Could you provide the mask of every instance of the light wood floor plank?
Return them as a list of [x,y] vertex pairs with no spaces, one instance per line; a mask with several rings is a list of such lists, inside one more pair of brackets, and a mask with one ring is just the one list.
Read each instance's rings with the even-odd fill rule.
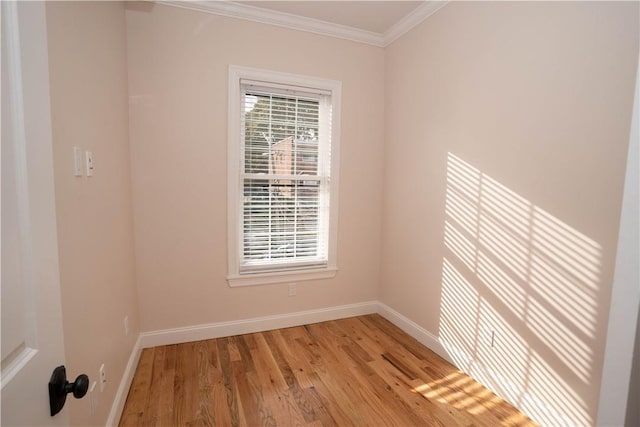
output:
[[233,374],[231,363],[231,357],[229,351],[228,338],[222,338],[217,340],[217,344],[219,357],[227,403],[230,412],[231,420],[231,424],[233,427],[246,425],[246,421],[244,418],[242,408],[238,396],[237,386]]
[[120,421],[121,425],[134,426],[142,425],[142,421],[147,403],[150,394],[151,380],[153,372],[153,364],[155,352],[155,348],[143,349],[129,392],[126,409],[123,413]]
[[186,426],[359,426],[536,426],[527,417],[379,315],[370,315],[266,332],[146,349],[142,353],[120,422],[121,426],[155,425]]

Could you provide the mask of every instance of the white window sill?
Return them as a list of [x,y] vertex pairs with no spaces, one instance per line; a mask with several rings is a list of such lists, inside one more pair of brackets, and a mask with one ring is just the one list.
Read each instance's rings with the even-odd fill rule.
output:
[[258,273],[238,275],[231,275],[227,276],[227,280],[230,287],[251,286],[271,284],[282,283],[288,283],[309,280],[325,279],[335,277],[337,270],[336,268],[324,268],[312,270],[296,270],[265,273]]

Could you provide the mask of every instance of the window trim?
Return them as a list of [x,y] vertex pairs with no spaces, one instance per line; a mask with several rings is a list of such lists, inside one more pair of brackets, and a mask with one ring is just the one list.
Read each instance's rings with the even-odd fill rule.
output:
[[[228,136],[227,155],[228,159],[227,194],[227,223],[228,227],[227,238],[228,274],[226,278],[230,287],[258,285],[330,278],[335,276],[337,269],[338,194],[339,170],[341,101],[341,82],[339,81],[301,75],[230,65],[229,70],[228,99]],[[247,273],[240,274],[242,222],[240,204],[242,200],[242,191],[240,175],[241,169],[240,161],[241,155],[239,147],[241,135],[241,80],[250,80],[268,85],[273,84],[289,87],[297,87],[301,90],[322,91],[331,93],[332,122],[331,131],[331,176],[330,181],[328,255],[327,265],[320,268],[298,269],[290,269],[273,272]]]

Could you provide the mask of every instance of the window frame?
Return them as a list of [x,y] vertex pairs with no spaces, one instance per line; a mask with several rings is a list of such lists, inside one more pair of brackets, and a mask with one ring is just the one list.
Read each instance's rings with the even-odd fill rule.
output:
[[[335,276],[337,269],[338,193],[340,140],[341,96],[341,81],[246,67],[229,65],[228,101],[228,138],[227,155],[228,159],[227,200],[227,223],[228,227],[227,238],[228,274],[226,278],[230,287],[258,285],[330,278]],[[329,93],[332,116],[331,124],[329,202],[328,258],[326,266],[302,269],[293,267],[283,268],[277,271],[261,272],[240,272],[242,256],[242,204],[243,196],[241,154],[242,139],[241,119],[243,105],[241,101],[242,92],[241,85],[243,80],[261,83],[267,86],[282,86],[293,90]]]

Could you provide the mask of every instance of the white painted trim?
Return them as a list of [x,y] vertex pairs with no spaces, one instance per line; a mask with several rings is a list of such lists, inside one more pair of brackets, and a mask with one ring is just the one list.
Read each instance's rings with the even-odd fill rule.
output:
[[[508,389],[516,390],[519,388],[507,378],[505,378],[503,373],[490,369],[485,365],[473,359],[465,360],[470,365],[466,368],[457,364],[453,356],[454,354],[459,359],[464,358],[455,347],[449,347],[442,343],[439,338],[408,318],[381,302],[378,302],[378,314],[385,318],[428,348],[460,370],[473,378],[481,384],[509,402],[521,411],[523,411],[522,407],[517,407],[520,402],[512,401],[500,393],[500,391],[492,387],[488,384],[483,383],[482,379],[474,375],[472,371],[485,371],[489,373],[491,377],[500,379],[501,387]],[[546,413],[553,414],[556,419],[563,419],[567,421],[566,425],[571,425],[570,420],[563,418],[564,414],[559,414],[554,408],[549,406],[538,398],[527,391],[522,395],[522,399],[529,402],[542,411]]]
[[383,34],[383,46],[386,47],[403,35],[448,4],[448,0],[439,1],[435,1],[426,1],[421,5],[394,25]]
[[338,270],[334,268],[323,268],[325,269],[303,270],[296,271],[296,270],[276,272],[241,275],[231,275],[226,277],[230,287],[236,287],[286,283],[303,281],[308,280],[316,280],[334,278]]
[[[230,65],[228,73],[228,115],[227,168],[227,234],[228,272],[227,279],[229,286],[248,286],[327,278],[335,276],[337,269],[337,257],[339,182],[339,169],[341,106],[342,83],[337,80],[240,66]],[[240,172],[242,168],[239,144],[241,140],[241,80],[250,80],[258,83],[284,85],[314,91],[330,93],[331,125],[331,137],[330,141],[331,157],[329,188],[328,251],[327,268],[305,271],[285,270],[278,272],[240,275],[242,228],[240,213],[242,198],[242,189],[240,179]]]
[[128,362],[121,380],[105,425],[109,427],[118,425],[123,411],[134,376],[140,357],[142,349],[141,344],[141,336],[138,336],[130,355]]
[[241,69],[230,65],[228,73],[228,104],[227,111],[228,117],[227,144],[227,246],[228,276],[233,276],[239,273],[239,256],[240,250],[239,243],[241,239],[238,210],[238,198],[242,191],[238,177],[241,167],[240,163],[241,159],[240,152],[238,145],[241,138],[241,120],[240,79],[243,73]]
[[640,303],[640,273],[638,263],[640,255],[640,234],[638,220],[640,213],[639,205],[640,197],[639,181],[640,175],[638,162],[639,156],[640,125],[638,119],[640,112],[640,62],[637,76],[627,161],[627,165],[621,212],[615,269],[612,289],[607,336],[597,419],[597,425],[627,425],[626,418],[633,361],[636,332]]
[[3,390],[23,369],[29,365],[29,364],[38,353],[38,350],[28,347],[24,347],[15,358],[11,359],[2,369],[0,373],[0,390]]
[[170,1],[157,1],[161,4],[218,15],[283,27],[296,30],[349,40],[381,47],[383,46],[383,36],[377,33],[306,17],[266,9],[227,1]]
[[377,302],[378,306],[378,311],[376,312],[392,323],[430,349],[447,361],[455,366],[456,364],[450,356],[448,352],[437,337],[413,321],[381,302]]
[[378,304],[375,300],[361,303],[276,315],[233,321],[215,323],[147,332],[140,334],[140,343],[143,348],[224,337],[303,325],[345,318],[376,313]]
[[416,339],[421,343],[451,363],[455,364],[444,347],[440,342],[439,338],[408,318],[381,302],[377,301],[368,301],[359,303],[262,317],[198,325],[145,332],[141,333],[136,345],[139,349],[195,341],[259,332],[351,317],[377,313]]
[[[266,331],[376,313],[382,316],[457,368],[470,375],[473,374],[455,363],[448,351],[456,352],[454,348],[448,350],[437,337],[416,323],[380,301],[369,301],[353,304],[264,317],[191,326],[141,333],[133,349],[118,390],[106,426],[114,426],[118,424],[139,359],[143,348],[175,344]],[[542,410],[551,413],[555,410],[528,393],[521,397],[533,403]],[[470,366],[487,370],[485,366],[474,360],[469,360]],[[501,383],[503,387],[518,389],[512,383],[503,379]],[[497,378],[502,378],[500,372],[490,371],[491,375]],[[517,406],[517,401],[511,403]],[[562,414],[557,414],[559,420]]]
[[386,46],[410,30],[445,5],[448,1],[426,1],[383,34],[297,15],[242,4],[229,1],[199,1],[159,0],[159,4],[223,16],[235,18],[293,29],[367,44],[380,47]]

